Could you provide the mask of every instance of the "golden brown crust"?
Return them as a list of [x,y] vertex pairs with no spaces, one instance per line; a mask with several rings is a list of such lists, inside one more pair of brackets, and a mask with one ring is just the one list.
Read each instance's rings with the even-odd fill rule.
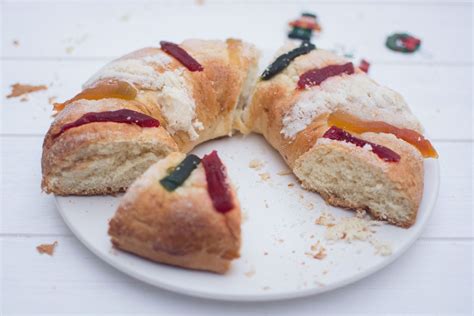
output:
[[385,210],[371,209],[366,203],[358,203],[338,196],[333,193],[326,192],[309,187],[303,183],[303,185],[306,189],[316,191],[323,197],[328,204],[353,210],[364,210],[368,212],[376,219],[383,220],[395,225],[407,228],[415,223],[419,206],[423,192],[424,182],[424,174],[423,159],[420,153],[412,146],[388,134],[365,133],[357,136],[361,138],[374,143],[382,144],[396,152],[401,156],[401,160],[396,163],[386,163],[371,152],[345,143],[334,141],[327,143],[317,144],[307,152],[299,158],[295,165],[296,174],[302,161],[323,147],[328,151],[340,151],[346,156],[353,160],[359,160],[370,166],[373,171],[373,176],[380,174],[384,181],[391,184],[393,189],[399,191],[407,202],[407,208],[404,212],[405,218],[401,220],[397,218],[384,215]]
[[[251,70],[257,66],[258,52],[254,47],[239,40],[230,39],[226,42],[220,41],[187,40],[180,45],[204,67],[203,72],[190,72],[175,59],[157,48],[149,47],[133,52],[118,59],[119,62],[134,61],[130,65],[126,64],[108,74],[98,72],[108,78],[113,78],[118,73],[118,80],[131,80],[137,91],[137,99],[130,101],[118,99],[80,100],[71,103],[57,116],[44,140],[42,164],[43,170],[42,188],[45,192],[59,194],[80,194],[84,195],[112,193],[125,190],[129,183],[115,186],[98,184],[89,188],[78,188],[66,183],[63,172],[73,168],[86,170],[92,168],[96,155],[91,148],[99,149],[100,144],[127,143],[137,142],[137,151],[144,151],[157,157],[146,159],[135,159],[141,170],[148,163],[152,163],[171,151],[188,152],[197,145],[207,140],[232,134],[234,112],[244,91],[244,82]],[[52,137],[64,124],[74,121],[87,112],[96,112],[121,109],[124,108],[135,110],[160,120],[160,128],[142,128],[133,125],[110,123],[93,123],[69,130],[56,139]],[[193,102],[194,126],[197,136],[193,137],[188,130],[177,130],[169,120],[166,106],[171,110],[178,105],[189,106],[182,103]],[[105,78],[97,75],[85,84],[89,86]],[[90,148],[90,157],[77,158],[85,153],[85,148]],[[157,82],[164,77],[166,72],[169,76],[160,86]],[[72,166],[79,159],[81,164],[76,167]],[[128,146],[123,146],[127,150],[134,150]],[[164,87],[168,87],[168,92],[163,92]],[[136,69],[123,69],[130,66]],[[179,80],[184,80],[180,87]],[[100,167],[96,162],[95,167]]]
[[[326,118],[330,112],[324,112],[316,117],[292,137],[286,136],[284,132],[285,127],[284,119],[306,92],[296,89],[296,84],[299,76],[310,69],[323,67],[334,64],[340,64],[348,61],[331,53],[320,50],[316,50],[308,54],[298,57],[282,72],[270,80],[258,82],[255,89],[251,102],[245,114],[245,122],[249,130],[262,134],[273,147],[278,150],[286,162],[293,171],[298,167],[298,159],[306,159],[317,147],[316,142],[329,127],[326,123]],[[410,219],[395,224],[405,227],[412,225],[415,220],[423,189],[423,163],[415,149],[401,140],[379,135],[366,135],[376,143],[392,148],[402,156],[402,161],[387,168],[386,175],[387,181],[392,181],[395,186],[405,191],[407,199],[411,200]],[[362,207],[325,192],[319,192],[330,204],[353,209]],[[399,121],[416,130],[422,129],[416,121],[404,122],[401,117]],[[367,154],[365,150],[357,148],[352,152],[348,152],[348,155]],[[390,92],[394,103],[404,101],[396,93]],[[366,113],[358,113],[366,117],[373,117],[374,113],[366,111]],[[378,210],[370,210],[374,217],[381,217]],[[345,79],[337,78],[332,78],[333,82],[337,80],[351,80],[347,75],[343,75]],[[379,165],[389,165],[380,159],[376,159]],[[361,71],[356,68],[356,75],[361,75]],[[308,190],[317,190],[307,185]],[[336,93],[344,94],[343,90]],[[408,117],[413,118],[410,112]],[[313,104],[315,108],[320,105]],[[373,111],[379,111],[375,107]]]
[[283,118],[291,109],[297,101],[302,92],[296,89],[296,84],[299,75],[317,66],[322,68],[329,65],[341,63],[342,59],[335,55],[324,52],[321,58],[319,52],[313,51],[312,53],[298,57],[280,74],[270,80],[258,82],[251,101],[244,119],[250,130],[263,134],[269,143],[280,152],[289,166],[292,167],[295,160],[302,154],[311,148],[324,131],[319,128],[324,117],[320,117],[316,119],[305,129],[296,135],[295,139],[286,139],[281,132],[283,128]]
[[109,231],[113,244],[119,248],[139,255],[155,261],[187,268],[223,273],[228,270],[231,260],[239,257],[240,241],[240,206],[233,190],[232,193],[235,207],[230,211],[224,214],[217,212],[214,207],[207,191],[207,183],[202,165],[198,166],[182,186],[172,192],[166,191],[159,182],[166,174],[166,169],[176,166],[186,155],[178,153],[174,153],[154,165],[131,186],[123,198],[115,215],[110,222]]
[[80,100],[70,104],[61,112],[53,123],[45,138],[43,146],[42,167],[43,176],[42,183],[42,189],[46,192],[60,195],[77,194],[85,195],[106,194],[124,191],[130,183],[115,189],[111,186],[83,188],[79,186],[67,186],[61,183],[61,173],[79,171],[89,168],[98,159],[117,154],[119,152],[101,150],[105,145],[122,144],[117,150],[121,151],[125,148],[129,149],[131,154],[139,143],[141,152],[131,155],[125,155],[123,159],[131,159],[139,154],[151,153],[155,155],[157,160],[169,153],[177,150],[177,145],[163,127],[153,128],[142,128],[129,124],[122,124],[109,122],[88,124],[68,130],[56,138],[53,137],[64,124],[74,121],[84,114],[90,112],[112,111],[125,108],[148,114],[140,103],[133,101],[128,101],[117,99],[104,99],[96,101]]

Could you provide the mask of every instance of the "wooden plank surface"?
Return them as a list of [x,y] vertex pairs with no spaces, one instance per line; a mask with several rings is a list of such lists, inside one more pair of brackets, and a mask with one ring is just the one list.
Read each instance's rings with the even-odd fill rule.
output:
[[[191,310],[194,314],[207,315],[220,314],[231,315],[256,314],[276,315],[314,315],[315,311],[320,315],[328,313],[379,313],[382,309],[393,313],[449,313],[455,310],[458,314],[469,313],[472,295],[472,289],[468,278],[472,265],[471,251],[473,243],[464,241],[419,241],[399,260],[383,270],[352,286],[324,294],[320,296],[279,302],[259,303],[235,303],[217,302],[187,297],[154,288],[133,279],[115,270],[97,258],[75,239],[66,237],[32,237],[30,238],[1,238],[1,244],[6,254],[15,254],[15,256],[6,255],[4,259],[4,286],[9,290],[5,292],[5,312],[33,313],[157,313],[161,315],[189,315]],[[54,256],[39,255],[35,248],[39,243],[52,242],[58,240],[58,245]]]
[[[134,49],[157,44],[160,39],[181,40],[185,38],[223,38],[231,36],[245,39],[273,52],[285,38],[286,23],[299,15],[302,10],[314,11],[320,16],[324,31],[319,42],[324,47],[330,48],[335,44],[341,44],[361,55],[378,62],[392,62],[461,64],[472,63],[472,49],[456,49],[464,44],[459,39],[472,39],[472,30],[465,26],[471,22],[470,4],[434,3],[430,5],[416,3],[404,6],[394,2],[376,5],[362,2],[337,4],[325,3],[293,3],[276,1],[271,5],[253,4],[238,2],[234,4],[210,3],[200,6],[192,2],[184,5],[179,2],[168,2],[165,7],[162,2],[137,1],[131,2],[100,2],[85,6],[80,2],[6,1],[4,5],[4,32],[2,53],[5,58],[80,58],[115,57]],[[383,44],[387,35],[396,31],[409,31],[423,39],[423,53],[413,55],[397,54],[387,50]],[[17,39],[21,44],[17,47],[11,43]]]
[[[473,1],[416,0],[347,1],[206,0],[202,6],[193,1],[55,0],[0,0],[1,27],[0,40],[0,176],[0,314],[51,314],[55,313],[126,314],[150,313],[168,315],[262,315],[308,315],[334,313],[383,313],[472,314],[473,258],[473,160],[474,120],[472,92],[473,68],[472,33]],[[288,301],[251,304],[217,302],[186,297],[158,289],[135,280],[111,268],[82,246],[63,223],[55,207],[53,197],[40,192],[40,162],[42,138],[51,121],[50,96],[62,101],[74,94],[85,80],[108,61],[134,49],[157,44],[162,38],[177,41],[190,37],[213,38],[240,37],[255,43],[269,56],[284,40],[287,22],[304,10],[313,11],[320,16],[324,31],[317,41],[319,48],[334,48],[339,46],[372,62],[371,74],[379,82],[401,92],[423,124],[440,153],[441,185],[437,205],[422,236],[408,252],[390,266],[360,282],[320,296]],[[386,35],[396,31],[409,31],[423,39],[423,48],[418,54],[406,55],[390,52],[383,45]],[[12,83],[48,84],[49,90],[30,95],[28,102],[5,98]],[[56,254],[52,257],[38,254],[35,249],[37,244],[59,240]]]

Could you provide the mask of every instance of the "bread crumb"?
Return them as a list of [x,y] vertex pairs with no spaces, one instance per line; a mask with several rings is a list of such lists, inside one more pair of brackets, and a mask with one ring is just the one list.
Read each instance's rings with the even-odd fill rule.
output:
[[266,172],[267,173],[263,173],[259,174],[260,177],[262,181],[266,181],[270,179],[270,174]]
[[365,210],[356,210],[356,215],[354,215],[358,218],[364,218],[366,215],[367,214]]
[[17,97],[21,96],[38,91],[47,89],[47,85],[32,85],[16,83],[12,85],[11,86],[12,90],[10,94],[5,97],[10,98]]
[[70,46],[69,46],[65,48],[65,52],[68,54],[72,54],[74,50],[74,47]]
[[249,270],[250,271],[248,271],[243,274],[247,277],[249,277],[249,278],[254,276],[256,272],[255,267],[252,266]]
[[325,284],[318,281],[316,281],[312,282],[316,285],[318,285],[320,287],[325,287],[326,285]]
[[315,220],[315,224],[323,226],[330,227],[334,225],[335,219],[333,215],[329,213],[325,212],[324,212]]
[[249,167],[258,171],[259,169],[260,171],[263,166],[265,164],[261,161],[257,159],[254,159],[249,162]]
[[325,247],[323,247],[319,240],[314,244],[310,246],[312,247],[310,248],[311,252],[308,252],[305,254],[315,259],[320,260],[324,259],[327,255]]
[[377,221],[361,218],[357,216],[351,217],[345,217],[341,218],[338,222],[331,226],[328,226],[326,232],[325,237],[329,240],[343,240],[350,241],[357,240],[366,241],[373,235],[374,231],[374,227],[382,225]]
[[57,98],[56,96],[50,96],[48,99],[48,103],[51,105],[53,105],[55,102]]
[[344,217],[336,221],[334,217],[328,213],[324,213],[316,220],[316,224],[326,226],[325,239],[335,241],[342,240],[350,243],[352,241],[356,240],[369,242],[375,249],[375,255],[387,256],[392,254],[392,250],[390,245],[376,239],[374,235],[376,232],[375,228],[384,224],[384,222],[377,221],[369,219],[365,211],[359,211],[352,217]]
[[200,6],[204,5],[205,4],[205,0],[195,0],[196,4]]
[[294,187],[295,184],[294,183],[290,183],[289,182],[288,187]]
[[58,243],[56,240],[54,243],[50,244],[41,244],[36,247],[37,251],[41,254],[48,254],[49,256],[53,256],[55,249]]
[[289,170],[281,170],[283,171],[279,171],[277,174],[277,175],[282,176],[290,175],[293,173]]
[[372,238],[369,241],[375,249],[375,253],[376,255],[385,256],[390,256],[392,253],[392,249],[390,245],[390,244],[382,242],[376,239]]

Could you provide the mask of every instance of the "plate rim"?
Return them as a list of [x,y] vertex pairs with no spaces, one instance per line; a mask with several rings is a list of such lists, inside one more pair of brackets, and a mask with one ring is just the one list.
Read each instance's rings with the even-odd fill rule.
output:
[[426,210],[427,214],[422,218],[416,220],[419,227],[411,240],[404,244],[381,263],[343,280],[338,281],[326,286],[275,293],[269,292],[265,292],[259,295],[251,294],[237,295],[221,294],[202,292],[184,287],[157,280],[147,279],[136,273],[126,265],[116,261],[105,255],[91,244],[85,240],[68,219],[65,215],[58,199],[66,197],[54,195],[55,205],[63,220],[74,235],[87,249],[111,266],[121,272],[145,283],[169,291],[190,296],[218,301],[241,302],[260,302],[286,300],[306,297],[332,291],[363,279],[370,275],[380,271],[392,263],[410,248],[419,238],[432,214],[439,195],[440,179],[440,168],[439,159],[430,159],[435,162],[433,170],[435,179],[433,197],[428,203]]

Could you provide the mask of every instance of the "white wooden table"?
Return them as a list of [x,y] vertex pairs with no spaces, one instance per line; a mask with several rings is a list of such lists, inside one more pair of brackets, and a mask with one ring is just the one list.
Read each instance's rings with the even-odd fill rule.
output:
[[[1,2],[1,114],[0,254],[1,270],[0,309],[6,314],[69,313],[112,314],[221,315],[261,314],[322,315],[328,313],[412,313],[471,314],[473,309],[473,140],[472,83],[473,68],[472,33],[473,7],[471,2],[442,0],[432,1],[324,1],[320,3],[260,1],[207,1],[201,6],[192,1],[155,1],[5,1]],[[115,270],[94,256],[72,235],[59,216],[52,197],[40,192],[40,161],[42,138],[51,121],[51,107],[47,98],[54,96],[61,101],[77,92],[82,82],[108,60],[140,47],[156,45],[161,38],[178,41],[187,37],[224,38],[228,36],[241,37],[269,50],[277,48],[285,37],[285,23],[304,10],[315,11],[320,16],[324,30],[323,37],[327,42],[342,43],[372,62],[371,75],[379,81],[401,92],[425,126],[440,155],[441,187],[437,206],[422,236],[405,255],[387,268],[355,284],[323,295],[288,301],[249,304],[218,302],[187,297],[158,289],[135,280]],[[423,39],[422,52],[411,56],[390,52],[384,46],[385,37],[392,32],[407,30]],[[12,83],[48,84],[49,90],[30,95],[28,102],[5,98]],[[53,257],[38,254],[35,246],[57,240],[59,244]]]

